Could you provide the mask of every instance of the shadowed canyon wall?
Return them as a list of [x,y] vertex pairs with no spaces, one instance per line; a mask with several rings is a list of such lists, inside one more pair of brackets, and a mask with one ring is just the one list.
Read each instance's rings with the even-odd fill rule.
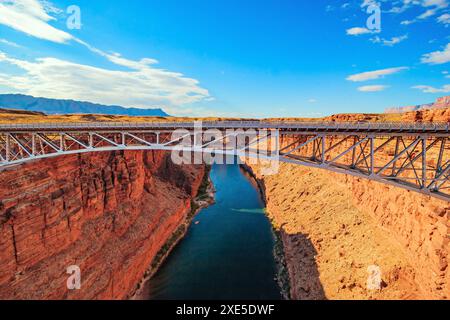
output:
[[[186,219],[191,210],[191,200],[196,194],[205,173],[205,166],[175,166],[170,159],[170,154],[159,152],[126,151],[73,155],[32,162],[0,172],[0,299],[125,299],[133,292],[157,253],[174,232]],[[67,290],[66,282],[70,275],[66,273],[66,268],[75,264],[81,268],[81,290]]]

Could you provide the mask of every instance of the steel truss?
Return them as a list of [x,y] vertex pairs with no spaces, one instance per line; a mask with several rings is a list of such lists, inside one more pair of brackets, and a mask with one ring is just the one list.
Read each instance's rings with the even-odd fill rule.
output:
[[280,150],[280,161],[338,172],[377,181],[440,198],[446,200],[450,200],[449,190],[450,160],[450,146],[448,137],[443,136],[435,137],[428,135],[409,136],[405,135],[392,135],[388,136],[371,134],[367,135],[349,133],[336,135],[320,133],[307,135],[293,135],[290,143]]
[[[255,136],[243,130],[225,133],[220,138],[210,137],[190,129],[183,135],[173,137],[173,129],[152,130],[154,129],[132,130],[84,131],[71,130],[67,131],[38,131],[28,130],[0,131],[0,170],[15,165],[33,160],[78,153],[124,150],[147,150],[184,151],[233,155],[279,161],[328,170],[381,182],[421,193],[449,201],[450,149],[448,134],[389,132],[367,132],[346,130],[342,132],[312,131],[295,131],[272,128],[260,131]],[[245,143],[235,145],[227,142],[239,138]]]

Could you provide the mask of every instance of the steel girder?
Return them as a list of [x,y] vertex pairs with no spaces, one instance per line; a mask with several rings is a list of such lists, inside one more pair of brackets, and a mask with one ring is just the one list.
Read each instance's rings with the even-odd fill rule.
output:
[[387,136],[351,134],[339,135],[329,135],[321,133],[302,136],[292,136],[290,144],[280,150],[280,160],[286,162],[338,172],[377,181],[440,198],[449,201],[450,199],[449,185],[450,167],[450,145],[448,137],[434,137],[430,135],[408,136]]
[[[290,163],[333,171],[373,180],[418,192],[449,201],[450,149],[448,135],[425,133],[421,134],[393,133],[388,134],[380,133],[348,132],[295,132],[272,129],[256,135],[247,136],[244,130],[222,135],[220,138],[211,138],[206,140],[194,131],[189,130],[183,135],[173,137],[171,130],[156,130],[74,131],[46,131],[0,132],[0,170],[18,164],[33,160],[78,153],[123,150],[159,150],[172,151],[176,150],[244,156]],[[227,144],[227,139],[245,137],[245,142],[239,145]],[[262,144],[270,145],[263,153],[258,147]]]

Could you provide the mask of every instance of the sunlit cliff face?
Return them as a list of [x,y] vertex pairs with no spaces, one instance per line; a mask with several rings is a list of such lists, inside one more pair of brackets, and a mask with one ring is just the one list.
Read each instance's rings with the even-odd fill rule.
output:
[[[37,161],[0,172],[0,252],[0,299],[124,299],[134,290],[157,253],[174,231],[184,222],[190,210],[191,199],[195,195],[204,175],[204,166],[176,166],[171,163],[170,156],[162,152],[107,152],[79,155],[63,156],[43,161]],[[78,265],[82,272],[82,285],[80,290],[69,291],[66,286],[66,268],[72,265]]]

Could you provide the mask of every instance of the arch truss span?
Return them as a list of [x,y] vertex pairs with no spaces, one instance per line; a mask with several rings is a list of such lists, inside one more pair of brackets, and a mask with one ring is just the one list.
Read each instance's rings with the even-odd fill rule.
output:
[[[77,153],[123,150],[156,150],[247,157],[268,160],[275,163],[282,162],[323,169],[376,181],[450,201],[450,148],[448,124],[419,125],[391,124],[384,124],[378,127],[372,124],[350,123],[339,124],[331,123],[315,123],[211,122],[199,127],[194,123],[109,124],[31,125],[0,125],[0,170],[29,161]],[[283,171],[282,166],[275,167]]]

